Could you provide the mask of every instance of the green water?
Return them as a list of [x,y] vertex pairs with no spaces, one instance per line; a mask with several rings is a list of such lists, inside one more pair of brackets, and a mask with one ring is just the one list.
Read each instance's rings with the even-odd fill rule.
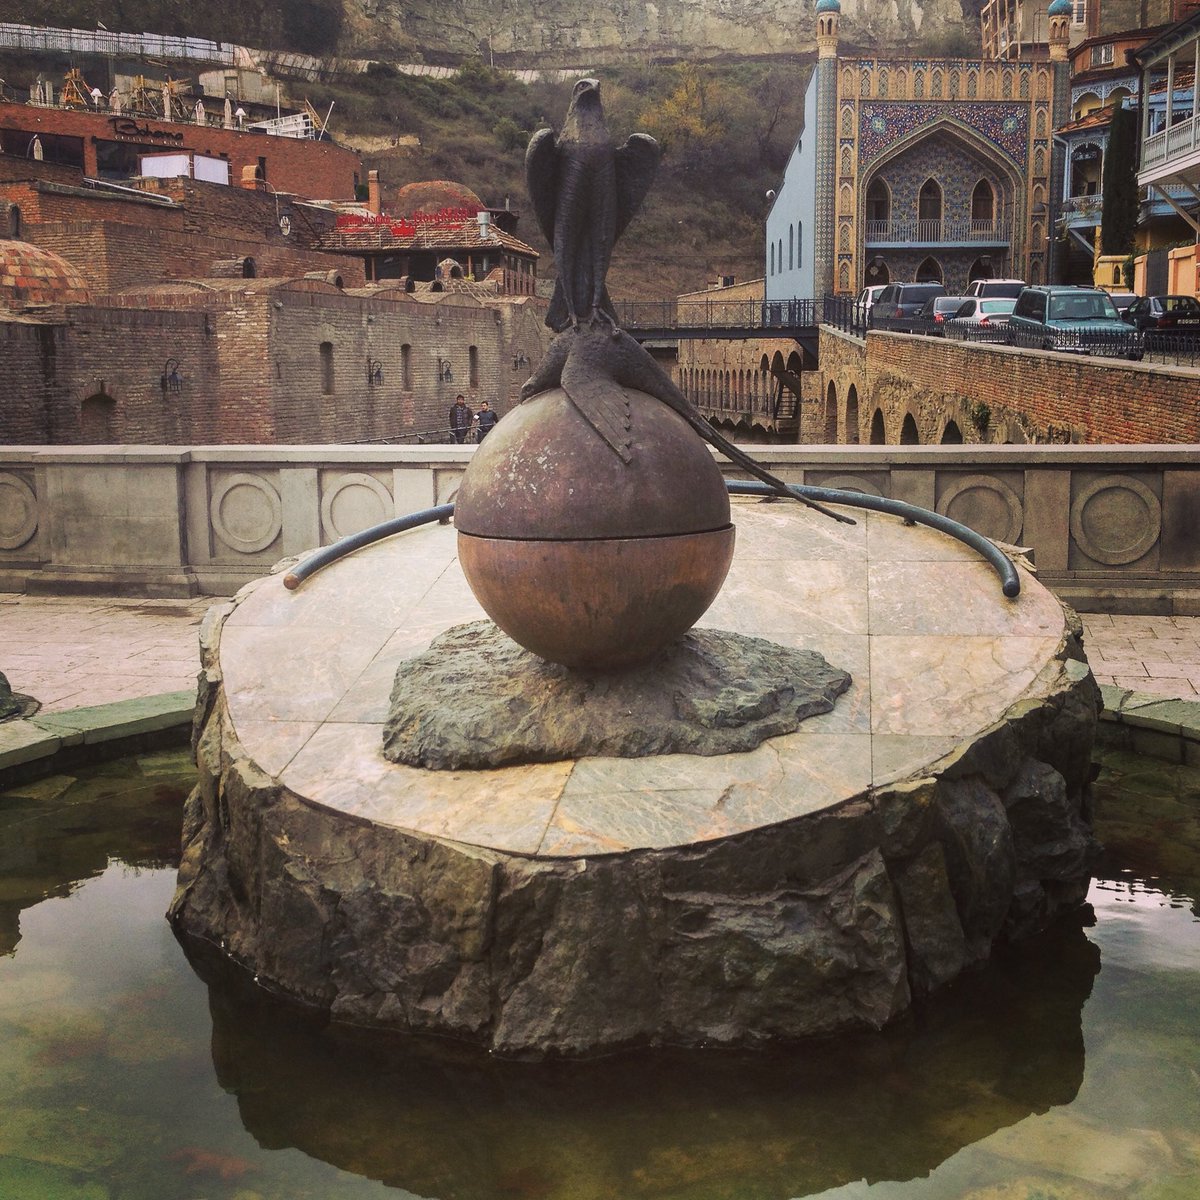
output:
[[315,1028],[206,968],[207,985],[185,959],[162,917],[173,887],[179,812],[191,773],[184,753],[164,752],[12,790],[0,797],[0,1199],[15,1200],[288,1200],[418,1196],[449,1200],[600,1200],[784,1200],[815,1195],[855,1200],[1200,1200],[1200,772],[1125,755],[1108,754],[1097,788],[1098,831],[1109,848],[1091,896],[1096,920],[1063,927],[1004,958],[888,1033],[761,1056],[661,1054],[558,1070],[506,1064],[438,1044],[358,1044]]

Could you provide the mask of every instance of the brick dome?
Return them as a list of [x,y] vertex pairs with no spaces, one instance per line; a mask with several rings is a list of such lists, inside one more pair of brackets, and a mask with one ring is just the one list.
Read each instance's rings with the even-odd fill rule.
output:
[[0,239],[0,307],[16,310],[39,305],[88,304],[91,298],[86,280],[75,266],[57,254],[20,240]]
[[481,200],[472,190],[457,182],[441,180],[412,183],[401,187],[396,194],[393,211],[402,216],[410,216],[416,213],[434,214],[445,208],[466,208],[478,210],[486,207]]

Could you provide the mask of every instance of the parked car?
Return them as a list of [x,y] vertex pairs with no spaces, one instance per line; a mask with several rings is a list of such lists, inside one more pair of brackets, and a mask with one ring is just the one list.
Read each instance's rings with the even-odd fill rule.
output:
[[1190,346],[1200,339],[1200,301],[1189,295],[1156,295],[1135,300],[1123,315],[1124,321],[1142,334],[1147,350],[1186,343]]
[[920,331],[933,336],[944,336],[943,324],[958,311],[966,297],[944,295],[934,297],[927,301],[917,316],[926,327]]
[[1004,330],[1016,304],[1016,298],[1001,298],[968,297],[945,323],[945,337],[965,337],[973,331],[992,329]]
[[854,318],[856,323],[865,325],[869,323],[870,315],[874,304],[887,285],[880,284],[864,287],[855,301]]
[[1044,285],[1023,288],[1010,317],[1006,338],[1009,344],[1078,353],[1128,357],[1135,360],[1144,357],[1140,342],[1134,331],[1120,317],[1108,293],[1101,289],[1062,285]]
[[[914,319],[928,300],[946,294],[946,290],[941,283],[894,283],[886,286],[876,299],[870,315],[871,328],[903,328],[911,331]],[[903,325],[893,324],[903,320]]]
[[1020,293],[1027,285],[1024,280],[1014,279],[992,279],[977,279],[971,282],[966,294],[970,296],[981,297],[998,297],[1016,299]]
[[1131,292],[1109,292],[1110,295],[1119,313],[1123,316],[1128,309],[1138,298],[1136,294]]

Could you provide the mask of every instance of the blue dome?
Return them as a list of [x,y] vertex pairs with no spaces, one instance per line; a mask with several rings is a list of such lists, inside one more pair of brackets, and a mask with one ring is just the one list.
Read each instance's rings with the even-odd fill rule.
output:
[[1052,0],[1047,10],[1048,16],[1068,16],[1072,14],[1073,6],[1071,0]]
[[[818,14],[829,12],[840,13],[841,9],[840,0],[817,0],[815,11]],[[1056,0],[1054,2],[1069,3],[1071,0]]]

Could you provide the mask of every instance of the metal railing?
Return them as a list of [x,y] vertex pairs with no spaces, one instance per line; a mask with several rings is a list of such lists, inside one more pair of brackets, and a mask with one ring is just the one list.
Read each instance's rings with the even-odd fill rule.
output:
[[0,47],[28,51],[48,51],[139,58],[154,57],[206,61],[231,66],[237,65],[236,47],[202,38],[177,37],[148,33],[131,34],[99,30],[93,31],[59,28],[44,28],[0,21]]
[[866,243],[891,242],[920,243],[975,242],[993,245],[1011,242],[1011,226],[1009,222],[992,219],[915,219],[867,220],[864,227]]
[[625,301],[615,305],[619,327],[634,332],[645,330],[700,329],[717,331],[755,329],[784,329],[817,326],[819,302],[811,299],[764,300],[760,299],[723,299],[715,297],[694,300],[686,299],[666,299],[659,301]]

